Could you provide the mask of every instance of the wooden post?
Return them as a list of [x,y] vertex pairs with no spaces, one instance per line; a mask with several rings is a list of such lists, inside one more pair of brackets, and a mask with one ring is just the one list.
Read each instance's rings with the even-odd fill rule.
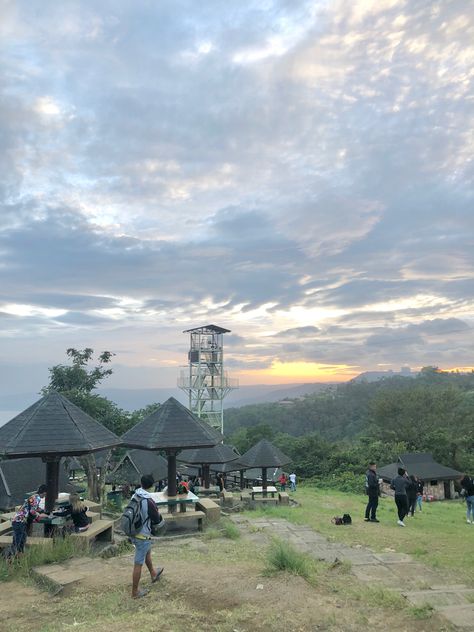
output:
[[242,491],[245,487],[244,480],[244,470],[240,470],[240,487]]
[[[175,498],[177,493],[176,472],[176,458],[177,452],[175,451],[169,450],[165,453],[167,454],[168,468],[168,498]],[[168,510],[171,514],[176,512],[176,504],[168,504]]]
[[46,464],[46,482],[47,488],[45,502],[45,510],[48,514],[53,511],[56,500],[58,496],[59,474],[60,456],[53,456],[51,457],[43,457],[43,460]]
[[205,489],[209,489],[210,485],[210,465],[208,464],[202,464],[203,475],[204,483],[204,487]]
[[263,494],[262,494],[264,498],[267,497],[267,469],[266,467],[262,467],[262,490]]

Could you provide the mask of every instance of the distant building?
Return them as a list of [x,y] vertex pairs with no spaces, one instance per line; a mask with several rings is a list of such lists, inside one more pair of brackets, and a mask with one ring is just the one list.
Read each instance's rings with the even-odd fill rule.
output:
[[399,456],[397,462],[392,463],[379,468],[377,471],[378,476],[383,479],[382,489],[389,494],[394,494],[390,487],[390,482],[397,474],[398,467],[403,467],[409,475],[413,474],[424,481],[424,493],[428,496],[432,496],[435,500],[451,499],[455,497],[454,482],[461,477],[462,473],[452,468],[440,464],[435,461],[431,453],[406,453]]

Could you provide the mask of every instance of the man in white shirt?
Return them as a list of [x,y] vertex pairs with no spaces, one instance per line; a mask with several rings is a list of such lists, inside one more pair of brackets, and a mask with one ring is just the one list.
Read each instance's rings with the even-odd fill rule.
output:
[[289,474],[290,486],[291,491],[295,492],[296,490],[296,474],[294,473]]

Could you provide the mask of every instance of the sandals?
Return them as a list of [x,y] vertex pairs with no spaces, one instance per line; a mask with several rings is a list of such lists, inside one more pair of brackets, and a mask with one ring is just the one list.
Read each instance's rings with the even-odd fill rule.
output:
[[147,595],[149,591],[145,589],[141,589],[137,592],[136,596],[132,597],[135,599],[141,598]]
[[164,568],[158,568],[155,575],[152,580],[152,584],[153,583],[157,582],[160,578],[164,570]]

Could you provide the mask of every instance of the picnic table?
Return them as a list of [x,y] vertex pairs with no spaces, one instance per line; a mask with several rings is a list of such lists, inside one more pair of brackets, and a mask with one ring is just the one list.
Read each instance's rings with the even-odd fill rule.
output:
[[191,492],[173,497],[169,497],[166,492],[155,492],[150,494],[151,498],[153,499],[157,506],[168,506],[171,513],[178,505],[180,513],[186,513],[187,507],[192,506],[199,500],[198,496]]
[[267,486],[265,491],[263,487],[259,486],[253,486],[251,492],[252,500],[254,500],[256,495],[264,494],[266,491],[266,494],[271,496],[273,499],[278,492],[277,488],[273,486]]

